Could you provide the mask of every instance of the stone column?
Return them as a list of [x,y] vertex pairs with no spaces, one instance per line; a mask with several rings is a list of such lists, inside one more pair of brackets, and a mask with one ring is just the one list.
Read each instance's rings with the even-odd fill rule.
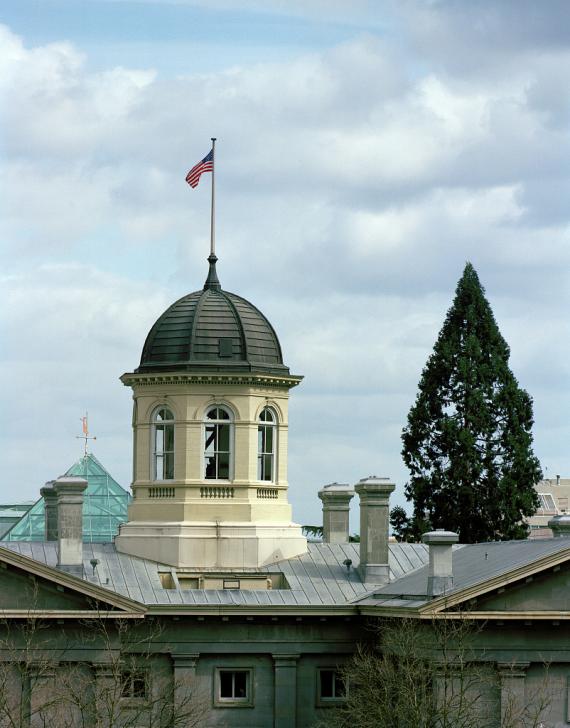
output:
[[274,728],[296,728],[296,694],[297,662],[300,656],[299,654],[274,654]]
[[349,543],[349,518],[350,502],[354,495],[354,489],[347,484],[342,484],[334,483],[325,486],[318,492],[318,496],[321,500],[323,505],[323,542],[328,543]]
[[179,653],[171,655],[174,667],[174,715],[182,716],[188,712],[190,702],[196,691],[196,671],[199,654],[195,653],[183,654]]
[[87,487],[87,482],[84,478],[63,476],[55,481],[54,488],[57,495],[58,523],[58,559],[57,568],[77,576],[81,577],[83,573],[83,494]]
[[48,481],[44,487],[40,489],[40,493],[44,500],[45,538],[46,541],[56,541],[58,536],[57,531],[57,495],[53,486],[55,481]]
[[497,668],[499,672],[501,692],[501,724],[515,725],[525,705],[525,682],[526,672],[530,664],[527,662],[511,662],[507,663],[497,663]]
[[387,583],[390,577],[389,562],[389,547],[388,543],[389,531],[389,498],[396,486],[386,478],[380,478],[376,476],[371,476],[360,480],[354,488],[360,499],[360,560],[359,573],[364,582],[378,585]]

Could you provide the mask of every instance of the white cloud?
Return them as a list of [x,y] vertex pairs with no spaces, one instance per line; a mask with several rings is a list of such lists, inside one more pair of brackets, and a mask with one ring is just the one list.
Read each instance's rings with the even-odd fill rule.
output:
[[[130,399],[116,377],[136,365],[145,336],[158,314],[180,295],[201,286],[206,271],[209,189],[205,181],[193,192],[182,182],[187,169],[206,152],[211,134],[218,134],[218,243],[221,283],[256,303],[277,327],[288,364],[308,378],[292,395],[291,476],[293,500],[299,511],[317,516],[316,487],[329,480],[355,479],[374,471],[404,480],[398,440],[424,362],[432,347],[466,259],[475,263],[513,352],[513,367],[537,403],[537,449],[564,472],[567,432],[559,419],[546,416],[551,407],[565,408],[563,383],[569,354],[563,313],[568,307],[569,210],[561,202],[570,190],[570,146],[563,121],[570,107],[565,72],[549,72],[569,58],[554,40],[547,53],[547,32],[541,25],[541,51],[525,36],[500,50],[505,62],[483,68],[452,66],[449,54],[465,37],[464,30],[443,49],[443,30],[458,30],[453,3],[433,3],[426,10],[405,2],[404,11],[427,20],[422,29],[408,26],[402,48],[368,33],[329,50],[302,55],[289,62],[258,64],[167,79],[147,69],[112,68],[93,74],[80,49],[68,41],[30,48],[6,28],[0,28],[0,87],[5,145],[2,169],[5,308],[0,322],[6,343],[3,370],[13,385],[4,394],[4,411],[17,411],[16,423],[7,437],[6,483],[13,482],[31,448],[42,455],[25,474],[30,489],[65,468],[73,458],[76,420],[86,406],[92,411],[102,459],[126,485],[130,471]],[[506,11],[503,5],[487,22],[502,25]],[[475,28],[476,56],[485,41]],[[561,382],[556,400],[551,382]]]

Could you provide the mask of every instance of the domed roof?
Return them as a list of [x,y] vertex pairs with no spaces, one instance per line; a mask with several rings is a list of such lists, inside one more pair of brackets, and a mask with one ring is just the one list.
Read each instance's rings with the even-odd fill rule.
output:
[[210,268],[203,290],[188,294],[171,305],[158,319],[147,336],[137,373],[160,371],[193,371],[262,372],[288,375],[290,370],[283,364],[280,344],[274,329],[262,313],[252,304],[238,295],[222,290],[216,271],[216,255],[209,255]]

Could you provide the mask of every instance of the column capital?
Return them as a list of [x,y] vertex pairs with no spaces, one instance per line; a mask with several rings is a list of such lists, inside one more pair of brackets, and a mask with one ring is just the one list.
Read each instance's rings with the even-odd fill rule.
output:
[[300,658],[300,654],[282,653],[272,654],[273,659],[274,661],[275,667],[295,667],[297,662]]
[[200,653],[171,653],[171,657],[173,661],[176,668],[195,668],[200,656]]
[[515,678],[523,678],[526,676],[526,672],[530,665],[530,662],[512,662],[497,662],[496,665],[501,677],[506,678],[512,677]]

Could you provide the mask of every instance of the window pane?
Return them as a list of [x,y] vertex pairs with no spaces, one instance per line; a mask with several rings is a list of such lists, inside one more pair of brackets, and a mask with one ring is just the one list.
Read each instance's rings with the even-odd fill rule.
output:
[[263,461],[262,456],[258,456],[257,463],[257,480],[262,480],[262,463]]
[[162,452],[164,449],[164,426],[156,426],[155,431],[155,452]]
[[345,697],[345,686],[344,681],[339,673],[335,672],[334,677],[334,687],[335,697]]
[[263,439],[264,441],[263,434],[264,428],[260,426],[258,428],[258,453],[262,453],[263,451]]
[[333,690],[333,679],[334,673],[330,670],[320,670],[320,696],[323,698],[330,698],[334,697]]
[[155,421],[173,420],[174,418],[172,414],[169,410],[165,408],[161,408],[157,413],[155,416]]
[[143,675],[135,675],[133,678],[133,697],[144,698],[146,697],[146,681]]
[[164,457],[161,455],[156,455],[156,480],[160,480],[164,479]]
[[273,456],[271,455],[264,455],[263,458],[264,463],[263,470],[263,480],[271,481],[273,476],[272,470],[272,466]]
[[273,441],[274,427],[265,427],[265,453],[273,453]]
[[217,413],[217,418],[221,420],[229,420],[230,418],[227,412],[220,408],[218,408]]
[[229,479],[229,453],[219,453],[218,458],[218,479]]
[[215,452],[216,440],[216,425],[207,425],[205,428],[205,451],[209,454]]
[[234,697],[239,698],[247,698],[247,671],[236,671],[234,674]]
[[163,479],[167,479],[171,480],[174,479],[174,454],[175,453],[171,452],[164,455],[164,474]]
[[230,698],[234,697],[233,692],[233,687],[232,672],[228,671],[220,671],[219,675],[220,681],[220,698]]
[[216,461],[214,456],[209,456],[205,458],[205,478],[210,479],[216,479],[216,469],[215,465]]
[[164,449],[167,451],[174,451],[174,427],[171,425],[164,427]]
[[208,411],[206,417],[209,419],[213,419],[213,420],[217,419],[217,408],[212,408],[212,409]]
[[218,440],[217,450],[225,452],[229,452],[230,446],[230,425],[218,425]]

